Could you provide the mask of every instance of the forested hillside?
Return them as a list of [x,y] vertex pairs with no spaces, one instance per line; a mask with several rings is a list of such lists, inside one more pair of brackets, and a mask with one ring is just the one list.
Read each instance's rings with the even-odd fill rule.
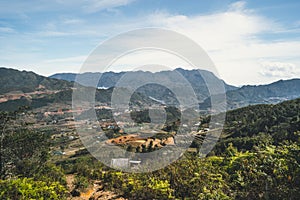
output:
[[225,125],[223,133],[224,137],[221,139],[216,148],[221,148],[217,151],[222,152],[228,143],[232,143],[240,150],[251,150],[255,146],[270,144],[277,145],[285,141],[298,142],[300,126],[300,99],[293,100],[274,105],[262,105],[250,106],[227,112]]
[[67,89],[72,87],[73,85],[72,83],[67,81],[49,78],[42,76],[36,74],[32,72],[22,71],[22,72],[17,70],[5,68],[0,68],[0,94],[4,94],[10,92],[19,92],[24,93],[33,92],[37,90],[62,90]]

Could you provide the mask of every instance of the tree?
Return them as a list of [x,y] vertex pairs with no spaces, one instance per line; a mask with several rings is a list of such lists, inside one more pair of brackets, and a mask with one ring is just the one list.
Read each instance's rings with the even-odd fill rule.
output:
[[20,122],[18,118],[20,114],[22,118],[26,118],[26,113],[21,113],[15,112],[13,113],[0,113],[0,119],[3,123],[1,123],[1,144],[0,148],[1,152],[0,158],[1,174],[1,178],[5,178],[9,173],[10,176],[21,175],[27,177],[32,177],[36,170],[43,165],[48,158],[50,133],[45,132],[34,129],[31,129],[30,127],[18,124],[19,123],[24,124]]

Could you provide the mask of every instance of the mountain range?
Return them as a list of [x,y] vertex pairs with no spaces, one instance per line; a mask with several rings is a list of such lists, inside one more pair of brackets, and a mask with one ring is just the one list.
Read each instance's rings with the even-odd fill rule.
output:
[[[109,103],[114,87],[118,87],[119,81],[123,81],[125,74],[128,80],[124,86],[129,86],[142,80],[153,80],[152,82],[138,88],[131,99],[136,104],[153,104],[180,105],[175,95],[170,89],[164,85],[173,84],[172,87],[181,89],[187,86],[179,81],[174,83],[174,79],[179,78],[178,74],[188,81],[195,93],[201,109],[210,109],[210,95],[220,95],[218,88],[209,92],[205,80],[218,85],[223,85],[226,92],[228,110],[256,104],[273,104],[281,102],[285,100],[295,99],[300,97],[300,79],[282,80],[266,85],[236,87],[225,83],[225,82],[217,77],[212,72],[201,70],[187,70],[179,68],[172,71],[164,71],[153,73],[140,71],[128,72],[124,72],[89,73],[79,74],[81,84],[85,86],[92,86],[92,83],[97,83],[98,88],[96,94],[96,100],[100,102]],[[58,102],[63,103],[72,101],[72,90],[77,74],[67,73],[59,74],[55,74],[49,77],[41,76],[33,72],[19,71],[14,69],[0,68],[0,110],[4,110],[8,108],[15,109],[19,106],[26,105],[35,108]],[[99,76],[102,76],[98,83]],[[214,84],[211,88],[214,88]]]
[[[113,72],[97,73],[87,73],[79,74],[69,73],[55,74],[49,77],[63,80],[72,81],[76,81],[83,85],[103,88],[120,87],[120,86],[128,88],[140,84],[144,86],[138,87],[136,91],[144,95],[152,98],[161,102],[166,102],[166,104],[173,104],[178,105],[179,103],[176,98],[176,96],[173,92],[170,86],[181,93],[188,87],[191,86],[196,95],[199,102],[203,101],[210,96],[210,93],[215,94],[222,93],[221,89],[217,87],[224,86],[226,91],[234,90],[238,88],[227,84],[222,80],[218,78],[211,72],[203,70],[186,70],[179,68],[172,71],[162,71],[154,73],[146,71],[141,71],[121,72],[117,73]],[[206,81],[212,83],[208,89]]]
[[[196,94],[200,104],[200,109],[208,109],[211,105],[210,95],[219,95],[217,90],[215,93],[209,93],[205,80],[209,79],[210,80],[218,85],[223,83],[226,91],[227,105],[227,109],[233,109],[256,104],[273,104],[288,100],[294,99],[300,97],[300,79],[282,80],[266,85],[248,85],[240,87],[237,87],[227,84],[212,73],[204,70],[187,70],[179,68],[172,71],[165,71],[153,73],[140,71],[134,72],[123,72],[117,73],[113,72],[97,73],[84,73],[82,74],[66,73],[55,74],[49,77],[62,80],[73,81],[78,77],[83,85],[92,86],[92,83],[98,82],[97,87],[106,88],[114,87],[125,74],[134,80],[138,77],[143,80],[149,79],[149,77],[154,80],[158,80],[160,78],[165,79],[155,84],[149,84],[139,88],[137,91],[142,94],[151,98],[159,103],[172,104],[178,104],[176,97],[169,89],[158,84],[160,84],[170,81],[179,73],[190,83]],[[181,84],[175,82],[174,84]],[[99,81],[97,80],[101,77]]]
[[[4,68],[0,68],[0,111],[13,111],[17,110],[21,107],[28,107],[32,109],[39,108],[46,106],[51,107],[57,104],[72,105],[72,91],[74,87],[74,82],[41,76],[33,72],[24,71],[20,71],[13,69]],[[110,103],[112,93],[114,88],[104,89],[96,89],[96,93],[93,88],[81,86],[77,88],[81,92],[93,94],[91,93],[95,92],[95,101],[99,103]],[[131,104],[139,106],[139,105],[152,104],[156,102],[150,98],[143,95],[135,91],[131,98]],[[127,92],[126,88],[123,88],[122,92]]]

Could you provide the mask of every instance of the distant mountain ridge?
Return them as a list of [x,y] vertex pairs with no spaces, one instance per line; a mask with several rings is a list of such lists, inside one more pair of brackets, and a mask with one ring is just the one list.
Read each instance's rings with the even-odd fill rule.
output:
[[[226,91],[227,105],[227,109],[233,109],[256,104],[275,104],[287,100],[295,99],[300,97],[300,79],[280,80],[270,84],[254,86],[248,85],[239,88],[227,84],[222,80],[218,79],[213,73],[202,70],[200,72],[210,79],[219,83],[221,80],[224,84]],[[201,109],[206,109],[210,108],[210,95],[207,88],[203,79],[196,70],[187,70],[179,68],[174,71],[168,71],[158,72],[153,74],[169,73],[167,74],[172,77],[173,73],[176,71],[183,75],[191,84],[196,94],[197,94]],[[165,102],[168,104],[178,104],[173,94],[171,94],[169,90],[159,85],[148,85],[142,88],[137,91],[158,101]],[[95,81],[102,75],[100,82],[98,83],[98,87],[113,87],[124,74],[128,72],[124,72],[116,73],[112,72],[108,72],[103,74],[99,73],[88,73],[80,74],[82,80],[87,80],[86,85],[91,80]],[[65,73],[61,74],[56,74],[49,77],[71,81],[75,81],[77,74],[71,73]],[[154,73],[139,71],[140,72],[129,72],[132,73],[132,77],[137,76],[148,76]],[[211,95],[218,95],[217,93]]]
[[67,81],[63,80],[54,79],[38,75],[33,72],[24,71],[20,71],[13,69],[4,68],[0,68],[0,94],[3,94],[11,92],[16,91],[24,93],[33,92],[39,89],[54,90],[59,90],[66,89],[72,87],[73,84]]
[[[289,100],[295,99],[300,97],[300,79],[292,79],[288,80],[280,80],[270,84],[265,85],[251,86],[247,85],[240,88],[236,90],[227,91],[226,95],[227,101],[227,105],[228,109],[233,109],[243,107],[250,105],[263,104],[274,104]],[[210,107],[210,98],[207,98],[201,105],[203,109]]]
[[143,71],[121,72],[107,72],[103,73],[97,72],[88,72],[80,74],[72,73],[59,73],[49,76],[49,78],[52,78],[74,82],[76,78],[76,76],[79,76],[81,81],[82,81],[81,84],[88,86],[96,86],[91,84],[92,83],[96,82],[99,78],[101,75],[101,78],[97,86],[107,88],[114,87],[116,84],[125,73],[130,73],[136,76],[137,75],[141,76],[145,75],[147,76],[150,74],[156,74],[169,73],[170,75],[176,71],[183,75],[186,78],[193,83],[197,81],[204,82],[203,78],[199,77],[199,72],[197,71],[200,71],[201,75],[203,74],[214,78],[219,81],[221,81],[224,83],[226,90],[232,90],[237,89],[237,87],[230,85],[226,84],[223,80],[219,79],[212,73],[208,71],[204,70],[187,70],[180,68],[178,68],[172,71],[165,71],[157,72],[153,73],[148,71]]
[[[156,80],[157,83],[149,84],[143,86],[138,88],[137,92],[169,104],[178,104],[175,95],[164,85],[169,85],[171,84],[175,87],[181,88],[185,88],[188,86],[182,81],[176,81],[179,75],[189,82],[195,92],[195,93],[200,103],[210,96],[210,92],[214,94],[223,93],[218,89],[209,91],[205,80],[208,80],[214,84],[209,86],[214,89],[216,85],[224,85],[226,91],[234,90],[238,88],[227,84],[225,82],[217,77],[212,73],[208,71],[204,70],[187,70],[179,68],[171,71],[162,71],[153,73],[146,71],[118,72],[93,73],[89,72],[81,74],[67,73],[55,74],[49,77],[53,78],[71,81],[75,81],[76,77],[80,79],[80,84],[87,86],[96,86],[93,84],[98,82],[97,87],[100,88],[106,87],[105,88],[115,87],[124,75],[132,80],[132,86],[134,81],[152,80]],[[130,81],[128,85],[130,88]]]
[[280,80],[271,84],[255,86],[244,86],[241,88],[235,91],[229,91],[227,94],[228,99],[229,97],[229,102],[234,102],[234,98],[235,99],[239,97],[243,97],[240,100],[252,105],[255,104],[268,103],[266,104],[273,103],[278,103],[287,100],[295,99],[300,97],[300,79],[292,79],[288,80]]

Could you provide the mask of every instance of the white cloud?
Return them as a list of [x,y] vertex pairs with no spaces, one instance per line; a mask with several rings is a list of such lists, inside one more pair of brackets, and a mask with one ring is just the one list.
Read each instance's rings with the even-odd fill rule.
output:
[[281,78],[291,78],[298,74],[297,73],[298,70],[295,64],[291,63],[276,62],[272,62],[268,61],[266,62],[262,62],[261,65],[263,68],[261,72],[261,73],[263,76]]
[[74,63],[78,62],[82,62],[88,57],[86,56],[76,56],[74,57],[61,58],[57,59],[46,60],[45,63],[57,63],[55,64],[62,63],[70,63],[70,62]]
[[244,1],[240,1],[233,3],[229,6],[229,10],[233,11],[237,11],[244,10],[246,7],[246,2]]
[[[222,78],[229,83],[237,85],[248,84],[269,83],[283,77],[268,76],[262,76],[261,71],[261,60],[277,60],[283,63],[288,61],[299,62],[300,54],[300,41],[282,40],[261,39],[260,36],[264,34],[273,34],[283,31],[288,33],[289,29],[265,17],[259,15],[252,10],[247,10],[244,2],[238,2],[229,6],[228,11],[206,15],[191,16],[179,15],[172,15],[165,13],[156,13],[150,17],[150,23],[161,27],[166,27],[177,31],[186,35],[195,41],[207,51],[209,55],[215,63]],[[297,65],[293,70],[300,67]]]
[[52,31],[48,30],[50,31],[43,31],[39,33],[41,35],[39,36],[54,37],[60,37],[65,36],[72,35],[71,33],[56,31]]
[[115,9],[122,6],[126,6],[136,0],[55,0],[51,1],[47,0],[38,0],[40,1],[32,0],[21,1],[19,0],[11,0],[9,1],[0,1],[0,15],[5,17],[9,16],[15,18],[24,18],[22,19],[29,17],[25,14],[31,13],[30,14],[34,13],[54,11],[59,13],[60,12],[64,12],[63,14],[70,12],[81,13],[93,13],[105,10],[110,11],[111,9]]
[[107,10],[127,5],[133,2],[135,0],[87,0],[89,1],[85,0],[57,0],[58,3],[61,4],[69,6],[78,7],[82,9],[84,11],[88,13],[92,13],[104,10]]
[[93,0],[92,3],[86,6],[85,7],[88,12],[96,12],[101,10],[110,9],[126,5],[134,1],[132,0]]
[[194,16],[190,17],[186,16],[159,15],[155,17],[150,17],[155,20],[157,25],[179,31],[187,35],[198,42],[207,49],[212,50],[221,50],[225,47],[231,47],[237,43],[241,43],[248,39],[254,39],[255,35],[259,33],[265,32],[270,29],[270,25],[267,20],[261,17],[253,15],[247,15],[243,13],[235,12],[227,12],[223,13],[219,13],[210,15],[202,16]]
[[84,20],[80,19],[65,19],[61,22],[64,24],[69,25],[80,25],[84,23]]

